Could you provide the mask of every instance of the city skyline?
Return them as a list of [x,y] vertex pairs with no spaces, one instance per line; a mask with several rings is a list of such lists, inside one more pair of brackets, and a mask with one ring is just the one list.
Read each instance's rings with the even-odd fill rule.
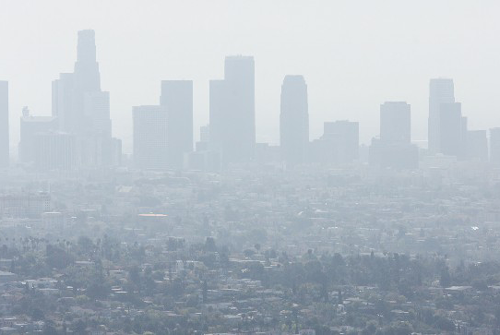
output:
[[[124,140],[124,152],[131,153],[131,105],[155,104],[159,94],[158,85],[159,80],[178,79],[193,79],[195,134],[196,141],[199,127],[208,123],[208,80],[220,77],[222,57],[234,54],[253,55],[256,63],[256,116],[257,142],[279,143],[279,92],[284,75],[299,74],[307,78],[310,94],[310,109],[311,139],[321,136],[323,122],[344,119],[360,121],[361,143],[368,144],[378,133],[378,107],[382,101],[406,101],[412,105],[414,141],[427,138],[427,83],[430,78],[447,77],[454,78],[464,113],[469,116],[471,129],[483,129],[499,123],[495,111],[500,102],[495,92],[499,89],[495,79],[499,72],[495,61],[500,54],[497,44],[491,43],[497,23],[492,18],[498,4],[488,1],[480,10],[462,2],[454,2],[454,11],[448,12],[451,1],[434,6],[428,1],[407,9],[391,1],[381,6],[382,19],[388,19],[388,23],[370,20],[373,33],[367,34],[352,28],[365,19],[374,6],[365,1],[359,9],[347,4],[335,5],[319,2],[311,5],[302,13],[299,6],[291,5],[284,9],[290,20],[277,19],[279,31],[269,31],[272,15],[263,15],[262,27],[246,28],[245,24],[257,19],[258,5],[244,5],[247,15],[234,6],[224,6],[225,1],[215,1],[213,8],[200,2],[190,1],[183,5],[153,3],[149,9],[130,4],[118,5],[113,1],[101,8],[115,19],[134,10],[139,23],[158,9],[170,9],[185,16],[193,4],[206,11],[194,11],[189,22],[204,26],[205,32],[189,28],[177,19],[165,26],[157,22],[149,28],[135,24],[129,29],[118,23],[114,28],[104,24],[104,16],[100,14],[93,18],[82,14],[67,25],[65,31],[57,31],[53,24],[44,24],[36,41],[24,29],[16,39],[2,31],[0,36],[6,47],[0,62],[0,78],[11,83],[11,121],[19,118],[23,106],[28,105],[35,115],[50,115],[50,82],[62,70],[69,71],[75,54],[74,32],[87,28],[95,29],[103,87],[112,93],[111,105],[114,133]],[[41,23],[51,18],[47,11],[57,5],[63,8],[68,4],[53,0],[42,8],[37,4],[27,8],[14,3],[8,5],[13,14],[26,8],[26,15]],[[410,9],[417,13],[427,12],[431,5],[433,9],[426,18],[428,28],[422,27],[417,15],[408,15]],[[12,122],[11,148],[18,143],[18,124]],[[311,23],[302,33],[296,29],[297,22]],[[370,51],[377,42],[384,52],[381,56]],[[223,13],[220,23],[209,24],[216,13]],[[348,23],[339,16],[356,13]],[[26,51],[43,43],[40,53]],[[80,8],[85,14],[97,5],[90,2],[88,8]],[[16,93],[16,87],[25,87],[22,97]],[[134,80],[120,80],[119,72]],[[390,23],[400,25],[398,31],[392,30]],[[359,51],[367,54],[362,65]],[[279,39],[282,49],[272,48]],[[229,24],[235,24],[232,31],[225,31]],[[280,4],[269,4],[270,8],[278,8]],[[13,21],[6,17],[3,25]],[[308,46],[298,50],[296,45]],[[187,46],[181,49],[181,41]],[[15,58],[20,52],[24,56]]]
[[[205,169],[211,165],[216,171],[233,163],[240,163],[281,161],[291,166],[303,163],[314,163],[348,165],[354,162],[368,162],[372,166],[409,169],[418,168],[419,155],[417,146],[412,143],[412,128],[411,105],[404,101],[387,101],[380,105],[379,134],[372,138],[368,156],[361,154],[359,121],[347,120],[324,121],[324,135],[310,141],[307,85],[302,75],[288,75],[284,77],[280,99],[280,143],[278,147],[256,141],[255,106],[255,61],[253,56],[225,56],[223,79],[212,79],[209,86],[210,100],[208,141],[194,151],[193,130],[193,80],[162,80],[159,105],[142,105],[132,107],[133,131],[133,157],[135,167],[142,169]],[[101,90],[100,74],[94,30],[78,30],[77,59],[72,73],[62,73],[52,83],[52,116],[32,115],[28,107],[23,107],[20,123],[21,138],[18,148],[18,161],[28,167],[43,169],[68,169],[117,167],[122,164],[122,140],[112,137],[112,121],[110,111],[110,92]],[[440,154],[460,160],[473,160],[488,161],[488,129],[469,129],[469,118],[462,113],[462,104],[456,101],[454,80],[450,78],[431,78],[429,82],[428,147],[423,156]],[[2,109],[5,120],[9,102],[7,82],[3,82]],[[8,148],[8,132],[4,130],[2,146]]]

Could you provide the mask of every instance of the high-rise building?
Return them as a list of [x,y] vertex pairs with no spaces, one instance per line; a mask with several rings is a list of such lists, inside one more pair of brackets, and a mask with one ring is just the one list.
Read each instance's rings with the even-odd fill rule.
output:
[[70,170],[74,169],[75,159],[75,136],[67,133],[57,132],[47,132],[35,135],[35,166],[41,170]]
[[58,117],[59,131],[75,135],[75,165],[79,167],[97,168],[104,166],[117,165],[115,157],[120,157],[122,153],[115,153],[114,150],[122,146],[116,146],[116,139],[112,139],[112,124],[110,116],[110,106],[109,93],[101,90],[99,65],[96,59],[96,53],[95,34],[93,30],[83,30],[78,33],[77,58],[73,73],[62,73],[59,79],[54,81],[52,85],[52,115]]
[[464,151],[463,126],[463,120],[461,112],[461,103],[441,103],[440,107],[439,128],[440,140],[439,138],[440,146],[439,152],[445,155],[461,157]]
[[209,149],[210,137],[210,128],[207,124],[207,126],[204,126],[200,127],[200,132],[199,130],[200,136],[200,140],[197,142],[195,147],[196,151],[206,151]]
[[6,81],[0,81],[0,168],[9,166],[9,144],[10,146],[9,137],[9,119],[8,82]]
[[75,83],[75,89],[79,95],[88,92],[97,92],[101,91],[100,78],[99,65],[96,59],[96,55],[95,32],[92,30],[83,30],[78,32],[77,59],[74,69]]
[[322,137],[311,144],[311,151],[312,159],[319,162],[337,165],[348,165],[359,158],[359,123],[345,120],[330,122],[324,122],[324,133]]
[[385,142],[394,143],[411,143],[411,106],[405,102],[386,102],[380,106],[380,140]]
[[309,142],[309,124],[308,103],[307,86],[303,76],[286,76],[284,79],[281,92],[280,130],[280,148],[282,157],[288,164],[299,164],[304,162]]
[[429,89],[429,106],[428,129],[428,147],[431,153],[435,153],[442,152],[440,142],[441,138],[440,129],[441,131],[440,120],[441,113],[440,112],[442,104],[453,103],[455,102],[454,91],[454,84],[452,79],[437,78],[439,79],[431,79]]
[[370,165],[386,168],[409,169],[418,167],[418,149],[415,145],[411,144],[411,106],[405,102],[386,102],[380,106],[380,139],[373,139],[369,151],[369,161]]
[[500,166],[500,127],[495,127],[497,128],[491,128],[490,131],[489,146],[490,144],[490,161],[494,164],[498,166]]
[[210,82],[210,144],[212,149],[220,152],[225,163],[243,161],[252,159],[254,154],[255,138],[255,88],[254,61],[253,57],[235,56],[225,58],[225,76],[224,80],[214,80]]
[[89,92],[85,94],[83,108],[84,124],[81,125],[86,131],[95,136],[99,136],[106,139],[111,138],[112,124],[110,117],[110,101],[109,92],[101,91],[97,92]]
[[76,111],[73,105],[74,101],[74,77],[73,73],[61,73],[59,79],[52,81],[52,116],[57,117],[60,130],[65,132],[76,133],[79,127],[79,121],[77,117]]
[[34,164],[36,159],[36,155],[38,151],[37,144],[37,135],[44,134],[51,132],[56,131],[58,127],[57,122],[57,118],[52,116],[35,116],[31,115],[28,108],[24,107],[22,116],[20,119],[20,131],[19,154],[19,162],[25,163]]
[[486,130],[468,130],[466,134],[466,155],[467,159],[486,161],[488,160],[488,147],[487,134]]
[[166,108],[168,115],[168,156],[169,162],[172,167],[180,168],[183,164],[183,158],[184,154],[193,151],[193,82],[189,80],[164,80],[161,84],[161,91],[160,104]]
[[168,122],[167,109],[163,106],[138,106],[133,108],[133,154],[135,166],[141,169],[166,169],[168,166]]

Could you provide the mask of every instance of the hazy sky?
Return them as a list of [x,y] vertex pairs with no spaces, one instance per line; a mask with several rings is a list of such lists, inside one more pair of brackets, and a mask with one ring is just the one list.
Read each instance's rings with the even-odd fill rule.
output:
[[344,119],[360,121],[361,142],[366,143],[379,132],[379,104],[387,100],[405,100],[412,105],[413,139],[425,139],[427,134],[428,82],[431,77],[450,77],[454,79],[456,99],[463,103],[463,113],[469,117],[470,129],[480,129],[500,125],[500,1],[496,0],[362,0],[300,0],[43,0],[0,0],[0,79],[10,81],[12,144],[16,147],[19,137],[19,116],[23,105],[29,106],[33,114],[49,115],[51,111],[51,81],[57,78],[60,72],[72,72],[76,54],[77,30],[95,29],[103,90],[110,90],[114,134],[124,140],[125,151],[130,153],[131,133],[131,106],[158,103],[161,79],[193,79],[195,91],[195,133],[198,138],[198,127],[208,122],[208,80],[222,78],[224,57],[233,54],[254,55],[256,63],[256,99],[257,141],[277,143],[279,138],[279,104],[281,83],[285,74],[303,74],[308,84],[311,140],[321,135],[323,122]]

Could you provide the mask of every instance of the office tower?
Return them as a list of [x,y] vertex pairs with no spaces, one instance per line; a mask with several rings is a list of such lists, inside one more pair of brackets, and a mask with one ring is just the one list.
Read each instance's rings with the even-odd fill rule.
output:
[[6,81],[0,81],[0,168],[9,166],[9,119],[8,82]]
[[282,159],[289,164],[299,164],[304,162],[307,149],[309,142],[309,126],[308,103],[307,86],[303,76],[286,76],[283,81],[281,93],[280,131],[280,147]]
[[75,136],[67,133],[57,132],[47,132],[34,135],[35,141],[35,152],[34,156],[35,160],[35,166],[40,170],[72,170],[76,162],[75,151]]
[[255,88],[254,61],[253,57],[235,56],[225,58],[225,76],[223,80],[212,80],[210,83],[210,126],[211,148],[220,152],[225,163],[246,161],[252,159],[254,154],[255,138]]
[[99,65],[96,59],[96,55],[95,32],[92,30],[83,30],[78,32],[77,56],[77,60],[74,67],[75,89],[79,95],[88,92],[98,92],[101,90],[100,83],[100,78]]
[[384,168],[407,169],[418,168],[418,149],[415,145],[411,144],[411,106],[405,102],[386,102],[380,106],[380,139],[373,139],[369,149],[369,161],[370,165]]
[[133,108],[133,151],[135,166],[141,169],[164,169],[168,167],[168,121],[166,108],[162,106],[138,106]]
[[168,156],[169,162],[172,167],[180,168],[183,164],[183,158],[184,154],[193,151],[193,82],[188,80],[166,80],[161,82],[161,90],[160,105],[166,108],[168,115]]
[[445,155],[458,157],[463,155],[463,145],[464,141],[463,136],[463,123],[464,121],[461,114],[461,103],[443,103],[440,105],[439,130],[440,152]]
[[80,126],[75,109],[73,105],[74,99],[74,77],[73,73],[61,73],[59,79],[52,81],[52,116],[57,117],[60,131],[75,133]]
[[210,142],[210,128],[208,125],[200,127],[200,140],[196,144],[196,151],[184,155],[184,160],[183,164],[185,169],[197,170],[211,172],[216,172],[220,171],[221,165],[221,156],[219,151],[214,151],[210,150],[209,146]]
[[428,147],[431,153],[435,153],[442,152],[440,142],[441,138],[440,131],[440,116],[441,104],[455,103],[453,79],[446,79],[440,78],[438,79],[431,79],[429,88],[429,106],[428,129]]
[[324,122],[324,135],[313,146],[318,147],[314,149],[319,155],[320,162],[329,163],[336,165],[346,165],[358,159],[359,155],[359,123],[345,120],[330,122]]
[[110,101],[109,92],[98,91],[100,92],[89,92],[85,94],[84,99],[83,110],[84,122],[83,126],[84,130],[95,136],[99,136],[105,138],[111,138],[111,128],[112,126],[110,116]]
[[491,128],[490,131],[489,145],[490,147],[490,161],[494,164],[498,166],[500,166],[500,127],[495,127],[497,128]]
[[411,106],[405,102],[386,102],[380,106],[380,137],[381,141],[392,143],[411,143]]
[[486,130],[468,130],[466,134],[466,158],[473,160],[488,161],[488,147],[487,134]]
[[209,149],[210,137],[210,128],[207,124],[207,126],[204,126],[200,127],[200,139],[196,144],[196,151],[205,151]]
[[119,147],[114,144],[116,140],[112,138],[112,124],[110,116],[110,102],[109,93],[101,90],[99,65],[96,59],[96,53],[95,34],[93,30],[83,30],[78,33],[77,56],[73,73],[64,73],[52,83],[52,115],[58,117],[59,131],[75,135],[75,166],[93,168],[116,165],[116,157],[122,154],[113,151]]
[[31,115],[28,108],[24,107],[22,116],[20,119],[20,131],[19,154],[19,161],[22,163],[35,163],[37,151],[37,135],[48,133],[57,130],[58,126],[56,117],[50,116],[35,116]]

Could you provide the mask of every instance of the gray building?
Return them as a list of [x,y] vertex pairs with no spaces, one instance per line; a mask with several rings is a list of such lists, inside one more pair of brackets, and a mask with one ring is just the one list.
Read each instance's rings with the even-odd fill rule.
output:
[[193,82],[189,80],[164,80],[161,84],[161,90],[160,105],[166,108],[168,115],[168,158],[170,166],[177,168],[183,167],[183,158],[185,154],[193,151]]
[[488,149],[487,130],[468,130],[466,134],[466,155],[467,159],[484,161],[488,161]]
[[454,84],[452,79],[440,78],[436,79],[431,79],[429,87],[429,106],[428,129],[428,148],[431,153],[437,153],[442,152],[441,147],[441,136],[440,132],[442,128],[440,127],[441,112],[440,112],[442,104],[453,103],[455,102],[454,91]]
[[339,120],[341,121],[329,122],[324,122],[324,135],[319,139],[314,141],[310,144],[311,150],[310,154],[313,161],[336,165],[348,165],[359,158],[359,123],[345,120]]
[[386,102],[380,106],[380,140],[385,142],[396,143],[411,143],[411,106],[405,102]]
[[117,140],[112,138],[112,123],[110,115],[110,102],[109,93],[101,90],[99,65],[96,59],[96,53],[95,34],[93,30],[78,31],[77,58],[73,73],[64,73],[52,83],[52,115],[58,118],[59,132],[75,135],[75,167],[95,168],[118,165],[117,157],[121,157],[121,153],[113,152],[120,149],[122,145],[116,145]]
[[35,116],[31,115],[28,108],[24,106],[23,111],[23,115],[20,119],[20,131],[19,154],[19,162],[27,164],[34,164],[36,160],[36,156],[38,151],[37,145],[38,143],[37,136],[51,132],[56,131],[58,127],[57,118],[52,116]]
[[168,119],[166,108],[163,106],[149,105],[151,106],[139,106],[133,107],[133,154],[135,166],[140,169],[166,169],[168,166]]
[[445,155],[459,157],[463,156],[464,150],[464,135],[463,120],[461,112],[461,103],[442,103],[440,106],[440,120],[439,122],[440,148],[439,152]]
[[75,150],[76,152],[75,136],[71,134],[59,132],[46,132],[35,135],[35,166],[41,170],[71,170],[75,168],[76,161]]
[[211,149],[221,153],[222,159],[225,163],[238,162],[251,160],[254,156],[255,138],[255,85],[254,62],[253,57],[237,56],[234,56],[225,58],[225,76],[223,80],[212,80],[210,83],[210,143]]
[[369,151],[369,161],[370,165],[384,168],[407,169],[418,168],[418,148],[411,143],[411,106],[405,102],[386,102],[380,106],[380,139],[373,139]]
[[307,150],[309,143],[309,123],[307,86],[303,76],[286,76],[283,82],[281,92],[280,129],[280,145],[281,157],[287,164],[298,164],[303,163],[306,159]]

